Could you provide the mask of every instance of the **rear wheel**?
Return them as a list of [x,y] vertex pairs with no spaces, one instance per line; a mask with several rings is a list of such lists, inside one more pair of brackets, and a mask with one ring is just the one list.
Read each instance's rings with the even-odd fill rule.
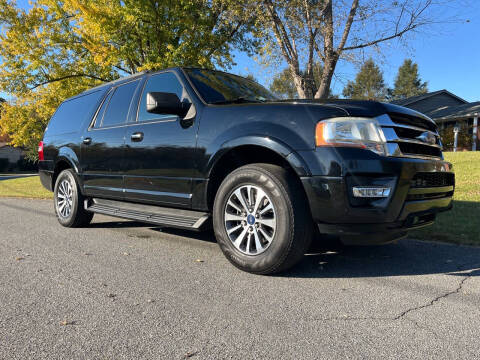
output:
[[56,180],[54,191],[54,207],[57,218],[61,225],[68,227],[80,227],[88,225],[91,221],[93,217],[93,213],[85,211],[84,206],[84,198],[79,190],[79,188],[72,170],[67,168],[60,173]]
[[240,168],[232,172],[221,184],[215,199],[213,215],[214,229],[219,245],[229,261],[242,270],[260,274],[269,274],[286,270],[300,261],[310,244],[312,236],[312,220],[305,196],[297,178],[281,167],[269,164],[252,164]]

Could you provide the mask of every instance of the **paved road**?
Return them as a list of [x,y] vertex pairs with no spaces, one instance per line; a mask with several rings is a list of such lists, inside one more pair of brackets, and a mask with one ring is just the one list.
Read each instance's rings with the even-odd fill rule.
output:
[[183,359],[232,359],[370,358],[387,359],[410,358],[480,358],[480,296],[480,248],[460,247],[405,240],[393,245],[373,248],[351,248],[311,255],[296,269],[281,276],[270,277],[250,275],[236,270],[224,258],[210,233],[199,234],[155,228],[137,223],[96,216],[92,227],[85,229],[65,229],[58,226],[49,201],[0,199],[0,359]]
[[0,174],[0,181],[3,180],[7,180],[21,178],[34,176],[38,176],[38,174],[34,173],[30,174]]

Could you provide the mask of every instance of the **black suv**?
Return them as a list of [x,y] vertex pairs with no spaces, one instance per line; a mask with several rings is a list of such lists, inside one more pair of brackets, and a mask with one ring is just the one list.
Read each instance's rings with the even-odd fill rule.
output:
[[174,68],[139,74],[96,87],[63,102],[52,117],[39,148],[40,177],[44,186],[54,192],[54,206],[59,221],[63,226],[77,227],[89,224],[95,212],[169,227],[202,230],[213,224],[215,235],[224,254],[236,266],[245,271],[264,274],[285,270],[299,261],[317,234],[335,234],[348,244],[372,244],[388,242],[403,236],[411,229],[432,224],[438,212],[450,209],[454,188],[454,176],[451,165],[443,160],[441,143],[435,123],[426,116],[406,108],[378,102],[330,100],[326,101],[302,100],[281,101],[254,81],[222,72],[192,68]]

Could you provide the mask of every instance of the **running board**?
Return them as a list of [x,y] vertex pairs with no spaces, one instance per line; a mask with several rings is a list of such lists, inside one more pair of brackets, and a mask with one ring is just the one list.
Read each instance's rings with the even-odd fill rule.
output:
[[200,231],[204,230],[210,226],[210,213],[162,207],[103,199],[93,198],[94,199],[85,200],[84,204],[85,210],[96,213],[154,224],[168,227],[172,227]]

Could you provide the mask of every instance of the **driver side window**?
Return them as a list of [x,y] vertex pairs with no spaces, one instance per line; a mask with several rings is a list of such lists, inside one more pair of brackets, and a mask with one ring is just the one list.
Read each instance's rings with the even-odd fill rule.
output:
[[175,115],[167,114],[166,115],[150,113],[146,112],[146,97],[148,92],[163,92],[174,93],[179,97],[180,101],[189,100],[188,95],[174,73],[168,72],[150,76],[147,81],[142,94],[140,104],[138,115],[138,122],[143,122],[148,121],[174,119],[178,116]]

